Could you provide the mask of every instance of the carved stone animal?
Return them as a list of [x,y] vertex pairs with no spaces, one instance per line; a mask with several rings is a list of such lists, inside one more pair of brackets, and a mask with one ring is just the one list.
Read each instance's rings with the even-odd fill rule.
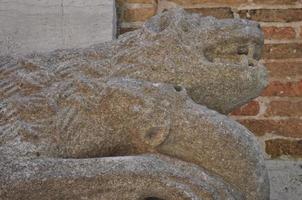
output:
[[[32,199],[61,199],[146,199],[153,197],[164,199],[269,199],[269,187],[267,174],[260,148],[254,136],[244,127],[212,109],[225,113],[257,96],[266,84],[266,70],[259,62],[263,40],[259,25],[254,22],[239,19],[221,20],[189,13],[179,9],[173,9],[153,17],[139,30],[125,34],[115,41],[82,49],[58,50],[50,53],[34,54],[17,58],[7,57],[0,59],[0,92],[1,96],[0,141],[0,198],[21,199],[25,197]],[[158,155],[144,155],[149,153]]]

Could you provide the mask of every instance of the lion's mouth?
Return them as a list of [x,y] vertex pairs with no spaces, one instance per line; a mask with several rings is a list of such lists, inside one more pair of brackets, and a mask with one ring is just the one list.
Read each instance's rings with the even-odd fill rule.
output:
[[257,45],[253,44],[240,45],[232,44],[226,45],[228,44],[221,44],[214,48],[206,48],[204,52],[204,54],[208,61],[214,63],[218,63],[228,65],[236,65],[254,67],[259,65],[261,50],[260,51],[258,50],[262,48]]

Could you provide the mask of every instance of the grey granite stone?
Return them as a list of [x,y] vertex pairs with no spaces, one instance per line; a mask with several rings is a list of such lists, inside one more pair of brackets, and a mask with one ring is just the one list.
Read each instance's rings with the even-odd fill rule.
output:
[[[32,199],[39,199],[43,196],[68,199],[95,198],[100,197],[104,199],[140,199],[148,196],[167,199],[269,199],[269,184],[263,157],[255,137],[245,128],[231,119],[211,109],[226,112],[256,96],[265,85],[265,68],[258,63],[263,39],[258,25],[253,22],[241,20],[218,20],[214,18],[191,14],[179,9],[175,9],[158,15],[146,23],[142,29],[123,35],[119,40],[80,49],[59,50],[51,53],[35,54],[17,58],[3,57],[0,64],[1,113],[0,158],[2,196],[17,200],[25,194]],[[205,182],[195,182],[194,174],[199,177],[206,173]],[[119,161],[124,163],[119,167],[111,169],[110,164],[118,165]],[[192,172],[191,167],[196,165],[201,167]],[[158,155],[149,157],[146,153]],[[167,179],[160,179],[161,175]],[[160,155],[170,156],[164,158]]]
[[118,200],[125,199],[129,200],[140,199],[147,199],[152,197],[156,197],[162,199],[222,199],[242,199],[243,195],[220,178],[212,175],[205,170],[196,165],[173,159],[164,156],[144,155],[139,156],[130,156],[84,159],[42,159],[13,161],[5,166],[8,167],[0,170],[4,170],[8,173],[1,174],[0,180],[6,182],[0,193],[2,198],[11,199],[83,199]]

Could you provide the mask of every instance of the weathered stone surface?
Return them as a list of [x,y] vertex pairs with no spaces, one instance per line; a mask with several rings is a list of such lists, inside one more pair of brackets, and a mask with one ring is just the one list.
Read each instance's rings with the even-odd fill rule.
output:
[[0,175],[0,183],[5,181],[5,185],[0,192],[2,198],[9,199],[78,199],[123,200],[147,199],[151,197],[156,197],[162,199],[171,199],[175,200],[188,199],[231,199],[229,200],[242,199],[243,195],[236,191],[228,184],[220,178],[211,175],[205,170],[193,164],[189,164],[181,161],[163,156],[141,155],[143,156],[128,156],[109,158],[79,159],[47,159],[25,160],[17,162],[12,161],[0,170],[8,172]]
[[[139,199],[154,195],[158,198],[171,199],[206,199],[212,197],[216,199],[269,199],[269,187],[266,170],[259,146],[253,135],[243,126],[223,115],[204,106],[226,112],[256,96],[265,85],[265,68],[258,64],[263,38],[257,23],[241,20],[220,20],[210,17],[203,17],[177,9],[160,14],[148,21],[142,29],[126,34],[116,41],[97,45],[84,49],[61,50],[45,54],[36,54],[19,58],[1,57],[1,108],[0,159],[2,196],[17,199],[25,193],[32,199],[40,199],[40,194],[52,198],[49,194],[55,193],[57,198],[75,198],[80,192],[85,198],[121,199],[119,195],[126,194],[125,199]],[[144,153],[163,154],[174,159],[147,156],[112,158],[116,156],[139,155]],[[192,165],[183,162],[196,164],[205,167],[191,170]],[[54,183],[60,177],[60,187]],[[201,183],[199,178],[205,174],[201,180],[212,179]],[[171,178],[171,182],[157,177]],[[111,181],[109,185],[101,183]],[[152,188],[146,192],[146,188]]]
[[212,17],[201,17],[197,14],[189,14],[183,11],[178,12],[174,10],[174,12],[162,13],[154,17],[144,25],[144,28],[120,37],[116,43],[112,66],[120,69],[114,74],[117,76],[125,76],[138,79],[182,85],[187,89],[190,96],[195,102],[205,105],[210,108],[226,113],[239,106],[242,105],[258,95],[261,90],[266,86],[266,69],[258,63],[261,55],[261,51],[263,44],[263,35],[257,23],[249,21],[236,19],[218,20]]

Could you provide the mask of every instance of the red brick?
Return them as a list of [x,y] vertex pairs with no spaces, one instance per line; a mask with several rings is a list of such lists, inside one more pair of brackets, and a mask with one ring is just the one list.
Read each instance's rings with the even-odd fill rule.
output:
[[299,61],[293,61],[291,62],[275,62],[265,63],[265,65],[267,68],[269,73],[269,77],[273,78],[282,79],[292,79],[300,77],[302,77],[302,61],[298,62]]
[[229,4],[227,5],[238,4],[246,3],[249,1],[247,0],[169,0],[171,1],[181,5],[187,6],[189,5],[202,4],[206,3],[215,4]]
[[301,81],[293,82],[281,83],[283,82],[275,81],[271,82],[268,86],[262,93],[261,95],[264,96],[278,96],[301,97],[302,95],[302,79]]
[[129,22],[145,21],[156,14],[156,8],[139,8],[135,9],[128,9],[124,11],[124,13],[123,17],[124,21]]
[[156,4],[157,2],[157,0],[115,0],[116,4],[117,4],[117,8],[119,8],[125,4],[126,3],[132,3],[147,4]]
[[147,4],[151,4],[156,3],[156,0],[121,0],[127,3],[138,3]]
[[132,28],[120,28],[119,35],[123,34],[127,32],[133,31],[138,29],[139,28],[134,28],[130,27]]
[[265,37],[265,39],[291,39],[295,38],[296,34],[295,30],[291,27],[277,27],[272,26],[268,27],[263,27],[262,29],[264,33]]
[[287,101],[274,101],[270,102],[267,108],[265,115],[266,117],[273,116],[280,116],[297,117],[301,117],[302,115],[302,100],[300,101],[295,102]]
[[278,4],[293,4],[297,2],[299,0],[253,0],[254,3],[261,4],[273,4],[271,5]]
[[220,19],[225,18],[232,18],[234,17],[231,8],[227,8],[223,7],[224,8],[190,8],[185,10],[196,13],[199,13],[205,16],[213,16]]
[[293,141],[282,139],[271,139],[273,140],[269,140],[265,141],[266,146],[265,149],[267,154],[271,155],[272,158],[276,158],[283,155],[289,155],[295,157],[302,157],[302,140],[297,140],[299,141],[293,140]]
[[239,11],[239,14],[241,18],[245,18],[257,21],[270,22],[290,22],[301,21],[302,19],[302,9],[300,8],[296,8],[292,9],[259,9],[243,10]]
[[259,103],[256,101],[252,101],[247,104],[237,109],[231,113],[231,115],[235,115],[250,116],[254,116],[258,114],[260,109]]
[[283,136],[290,137],[298,138],[302,138],[302,120],[300,119],[289,118],[289,119],[278,120],[264,119],[252,119],[238,120],[238,122],[245,126],[252,132],[256,135],[258,136],[262,136],[267,133],[270,133]]
[[302,56],[302,43],[290,43],[288,44],[267,44],[264,46],[263,53],[263,58],[266,59],[278,59],[297,58],[301,58]]

